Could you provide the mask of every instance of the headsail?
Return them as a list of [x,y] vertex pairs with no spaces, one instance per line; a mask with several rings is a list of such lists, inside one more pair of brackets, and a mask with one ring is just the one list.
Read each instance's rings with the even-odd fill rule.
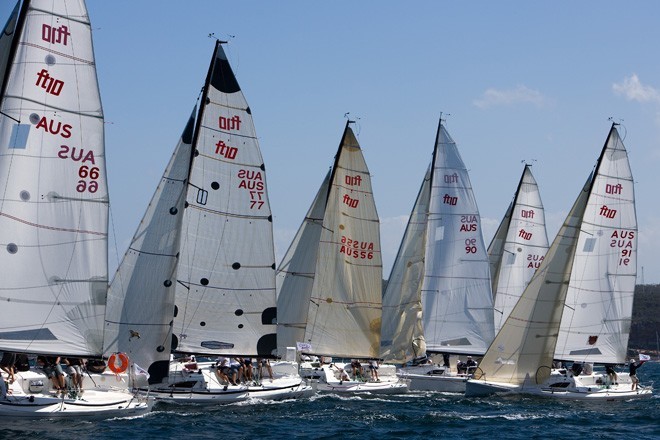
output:
[[491,268],[492,285],[494,294],[495,332],[499,330],[542,261],[549,245],[546,231],[544,210],[537,184],[533,176],[529,165],[526,164],[513,200],[506,213],[488,249]]
[[426,233],[425,270],[421,294],[424,333],[428,352],[483,354],[493,338],[493,302],[488,261],[482,235],[480,218],[467,170],[458,152],[456,144],[440,121],[435,147],[429,213]]
[[425,355],[426,347],[422,325],[421,286],[424,275],[424,259],[427,223],[431,190],[431,172],[429,168],[424,178],[409,220],[383,296],[383,304],[381,336],[381,358],[389,362],[404,363],[415,357]]
[[597,174],[584,216],[568,289],[555,355],[556,359],[575,361],[619,364],[625,362],[631,322],[634,291],[637,271],[637,224],[635,208],[633,179],[626,150],[614,124],[608,136]]
[[176,289],[176,303],[174,325],[174,344],[180,352],[215,354],[274,355],[276,350],[276,333],[275,263],[271,212],[267,195],[265,169],[254,128],[251,112],[219,41],[211,62],[197,121],[193,143],[193,154],[183,223]]
[[328,171],[298,231],[278,268],[276,281],[277,293],[277,333],[278,355],[283,356],[287,347],[297,347],[298,342],[303,342],[305,331],[310,297],[315,276],[316,263],[327,200],[329,182],[332,172]]
[[103,115],[97,81],[89,17],[82,1],[33,0],[24,3],[11,47],[8,68],[5,75],[0,112],[0,239],[4,246],[0,255],[0,300],[3,304],[3,318],[0,324],[0,349],[4,350],[88,356],[99,356],[102,351],[102,336],[107,284],[107,241],[108,195],[105,164]]
[[382,267],[380,245],[379,222],[373,197],[370,176],[359,145],[348,122],[346,126],[333,168],[321,235],[305,335],[305,342],[310,343],[314,353],[344,357],[377,358],[379,354],[382,297]]
[[109,287],[104,342],[104,353],[122,352],[127,353],[132,362],[149,369],[150,379],[157,383],[168,374],[171,343],[177,256],[179,251],[180,236],[191,155],[194,115],[194,110],[180,140],[123,259]]

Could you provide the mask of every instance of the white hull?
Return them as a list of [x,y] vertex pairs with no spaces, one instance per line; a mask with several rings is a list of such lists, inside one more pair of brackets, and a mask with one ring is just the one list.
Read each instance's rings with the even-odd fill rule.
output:
[[632,385],[628,373],[619,373],[617,383],[608,383],[606,374],[598,373],[592,373],[585,375],[574,376],[565,370],[553,370],[550,378],[540,385],[532,384],[525,384],[521,386],[504,383],[470,379],[466,385],[466,396],[471,397],[494,395],[528,395],[547,398],[574,400],[609,401],[652,397],[652,388],[638,385],[637,390],[632,390]]
[[409,381],[409,389],[412,391],[428,391],[454,393],[464,393],[466,389],[467,375],[455,373],[434,365],[425,365],[419,366],[407,367],[400,369],[396,375],[405,380]]
[[7,416],[25,418],[56,418],[97,419],[142,415],[150,411],[154,402],[152,398],[138,396],[128,391],[123,380],[114,386],[110,375],[94,375],[85,377],[83,384],[83,393],[71,391],[62,395],[51,389],[50,382],[43,373],[37,371],[17,372],[15,382],[9,386],[7,395],[0,402],[0,416]]
[[346,394],[362,393],[383,394],[399,394],[408,392],[408,382],[398,377],[394,374],[388,374],[388,366],[382,366],[379,370],[380,381],[352,379],[346,380],[341,380],[340,368],[350,372],[350,364],[340,364],[322,365],[318,367],[311,367],[303,365],[301,372],[302,377],[311,377],[318,378],[318,383],[316,383],[317,392],[347,393]]
[[[150,386],[148,392],[158,401],[173,403],[215,404],[227,404],[244,401],[250,398],[266,400],[279,400],[303,398],[311,397],[315,393],[314,389],[298,376],[288,374],[278,375],[278,371],[288,372],[291,366],[273,364],[273,371],[275,375],[273,379],[265,379],[258,383],[233,385],[221,383],[215,374],[214,363],[210,362],[198,362],[196,371],[188,371],[182,368],[180,363],[174,361],[171,363],[170,374],[166,383]],[[141,392],[147,392],[144,387]],[[298,371],[294,367],[293,371]]]

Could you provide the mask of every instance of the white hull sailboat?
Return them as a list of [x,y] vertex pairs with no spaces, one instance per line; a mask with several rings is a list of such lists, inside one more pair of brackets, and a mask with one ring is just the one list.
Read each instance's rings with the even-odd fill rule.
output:
[[349,377],[347,365],[342,362],[322,362],[329,356],[344,359],[360,359],[366,368],[368,360],[376,360],[379,356],[382,280],[379,223],[371,188],[370,176],[358,142],[348,120],[331,170],[324,180],[305,219],[278,269],[278,343],[280,351],[296,346],[305,355],[318,355],[322,361],[301,363],[300,374],[304,377],[317,379],[316,390],[340,393],[380,393],[405,392],[408,384],[393,375]]
[[[0,121],[0,195],[0,241],[7,244],[0,254],[0,294],[3,316],[0,326],[0,350],[19,353],[82,358],[100,358],[103,354],[103,317],[106,310],[108,213],[109,203],[105,165],[103,116],[97,80],[89,18],[83,0],[25,0],[20,9],[16,6],[0,38],[0,76],[1,84]],[[110,383],[101,376],[84,378],[83,387],[55,389],[42,370],[36,368],[18,373],[12,384],[0,387],[0,414],[4,417],[43,417],[96,418],[139,415],[149,411],[154,400],[132,394],[126,381]]]
[[211,61],[198,112],[191,116],[144,217],[110,287],[109,300],[111,313],[105,324],[111,336],[108,350],[125,352],[149,373],[149,391],[157,400],[196,403],[232,403],[252,397],[280,399],[310,396],[314,390],[297,375],[293,378],[286,374],[253,384],[229,383],[216,375],[214,362],[199,363],[194,370],[182,369],[178,361],[170,361],[170,352],[184,356],[274,358],[276,351],[276,321],[275,270],[271,212],[268,200],[264,165],[255,132],[251,112],[222,47],[222,42],[218,41]]
[[[402,363],[414,361],[414,363],[399,370],[399,376],[410,381],[410,389],[449,392],[463,392],[469,371],[450,367],[449,359],[451,355],[478,356],[483,354],[493,337],[493,303],[487,255],[481,231],[481,221],[467,171],[455,144],[440,119],[431,164],[422,184],[407,226],[383,299],[383,319],[381,356],[388,362]],[[434,355],[443,355],[443,365],[436,364],[431,360]]]
[[[566,344],[562,342],[562,329],[565,325],[565,310],[574,306],[570,302],[571,292],[589,291],[593,302],[583,302],[578,308],[591,308],[593,314],[595,307],[615,308],[622,301],[631,305],[636,273],[636,239],[637,225],[635,212],[633,180],[625,148],[614,123],[596,165],[579,195],[543,261],[489,348],[474,376],[466,385],[466,396],[494,394],[527,394],[557,398],[592,400],[611,400],[650,397],[653,391],[648,387],[633,387],[629,379],[621,375],[616,381],[603,381],[603,376],[592,372],[590,363],[583,372],[552,369],[553,361]],[[593,327],[586,326],[579,341],[590,354],[603,353],[608,346],[625,355],[625,349],[618,346],[624,338],[627,345],[627,332],[612,331],[612,324],[621,325],[620,318],[614,324],[605,319]],[[580,321],[574,321],[574,326],[580,327]]]

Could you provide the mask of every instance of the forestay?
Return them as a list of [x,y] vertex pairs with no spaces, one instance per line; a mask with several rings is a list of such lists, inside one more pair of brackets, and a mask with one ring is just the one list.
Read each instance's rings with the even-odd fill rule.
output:
[[193,144],[193,159],[187,193],[176,287],[176,304],[174,324],[175,348],[180,352],[215,354],[274,355],[276,350],[275,263],[271,212],[267,195],[265,169],[254,128],[251,112],[219,42],[211,63],[199,114]]
[[359,145],[348,122],[335,161],[322,229],[306,329],[305,342],[310,343],[314,353],[343,357],[375,358],[379,356],[382,296],[382,267],[380,247],[379,222],[373,197],[370,176]]
[[[0,116],[0,222],[0,242],[4,243],[0,257],[0,298],[3,314],[0,330],[0,349],[4,350],[88,356],[99,356],[102,351],[102,335],[107,283],[107,238],[108,198],[104,146],[104,123],[97,81],[89,18],[83,2],[75,1],[34,0],[23,4],[25,20],[18,23],[8,57],[3,80]],[[10,31],[0,40],[0,47],[6,51]]]

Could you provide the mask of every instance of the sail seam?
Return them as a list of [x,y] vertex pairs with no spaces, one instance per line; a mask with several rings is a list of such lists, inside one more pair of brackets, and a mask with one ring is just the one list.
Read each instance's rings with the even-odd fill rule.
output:
[[107,236],[107,233],[92,231],[74,229],[62,228],[37,224],[5,213],[0,212],[0,215],[19,222],[25,224],[35,227],[45,229],[66,232],[72,232],[88,234],[103,236]]

